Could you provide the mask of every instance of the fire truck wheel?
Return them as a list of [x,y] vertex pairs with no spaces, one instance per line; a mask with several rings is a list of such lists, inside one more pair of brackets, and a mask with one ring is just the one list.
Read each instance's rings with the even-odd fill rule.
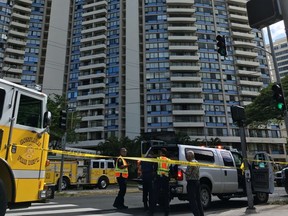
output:
[[101,189],[106,189],[108,187],[109,183],[109,181],[107,177],[100,177],[100,179],[98,181],[98,188]]
[[0,216],[4,216],[6,212],[7,206],[7,196],[4,185],[3,181],[0,178]]
[[[68,179],[64,177],[62,180],[62,184],[61,189],[64,190],[68,189],[69,185],[69,183]],[[58,181],[57,188],[59,188],[59,179]]]

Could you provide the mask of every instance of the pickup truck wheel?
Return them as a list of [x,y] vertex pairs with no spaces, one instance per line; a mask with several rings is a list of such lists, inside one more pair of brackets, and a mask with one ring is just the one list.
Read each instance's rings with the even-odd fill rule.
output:
[[267,203],[269,198],[269,194],[267,193],[261,192],[257,192],[254,197],[254,200],[255,204],[260,204]]
[[0,216],[4,216],[6,212],[7,206],[7,196],[4,185],[3,181],[0,178]]
[[106,189],[108,187],[109,183],[109,181],[107,177],[100,177],[100,179],[98,181],[98,188],[101,189]]
[[206,209],[210,206],[211,202],[211,191],[209,186],[205,184],[201,184],[200,187],[200,196],[202,205],[204,209]]

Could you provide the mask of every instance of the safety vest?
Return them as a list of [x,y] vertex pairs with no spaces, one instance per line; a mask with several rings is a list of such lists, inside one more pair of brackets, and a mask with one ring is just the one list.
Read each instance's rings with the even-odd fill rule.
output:
[[123,157],[121,156],[120,155],[117,159],[115,169],[115,177],[120,177],[120,176],[122,172],[122,177],[124,178],[128,178],[128,167],[126,167],[122,169],[121,170],[118,166],[118,161],[120,158],[123,162],[123,165],[126,166],[127,164],[127,163]]
[[[168,160],[170,160],[166,157],[161,156],[156,159],[162,160],[158,162],[158,165],[157,174],[161,176],[164,175],[168,177],[169,175],[169,167]],[[163,162],[163,160],[165,160],[168,162]]]

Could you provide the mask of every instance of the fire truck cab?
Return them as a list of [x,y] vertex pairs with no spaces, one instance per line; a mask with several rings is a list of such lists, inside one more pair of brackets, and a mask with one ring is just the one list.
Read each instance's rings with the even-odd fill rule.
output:
[[29,207],[32,202],[36,202],[46,198],[47,195],[44,182],[45,176],[45,166],[47,159],[47,152],[49,139],[48,128],[52,114],[47,109],[47,96],[43,93],[13,83],[0,78],[0,216],[5,215],[6,209],[9,208]]

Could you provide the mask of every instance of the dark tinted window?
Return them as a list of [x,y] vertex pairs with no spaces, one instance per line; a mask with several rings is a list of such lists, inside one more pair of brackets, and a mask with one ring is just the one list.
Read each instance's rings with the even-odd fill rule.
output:
[[195,158],[198,162],[205,163],[214,163],[215,161],[214,157],[214,153],[212,151],[208,150],[200,149],[186,148],[185,151],[185,157],[187,153],[187,152],[192,150],[194,152]]
[[233,167],[234,165],[233,159],[230,153],[231,152],[221,151],[221,155],[223,159],[224,166],[228,166]]
[[243,160],[242,156],[238,153],[236,152],[231,152],[235,162],[236,166],[236,167],[240,168],[241,165]]
[[41,128],[42,116],[42,101],[34,98],[28,97],[30,96],[21,95],[19,106],[19,109],[17,117],[17,124],[34,127]]
[[108,168],[114,168],[113,162],[108,162],[108,166],[107,164]]
[[93,162],[93,168],[99,168],[99,162]]

